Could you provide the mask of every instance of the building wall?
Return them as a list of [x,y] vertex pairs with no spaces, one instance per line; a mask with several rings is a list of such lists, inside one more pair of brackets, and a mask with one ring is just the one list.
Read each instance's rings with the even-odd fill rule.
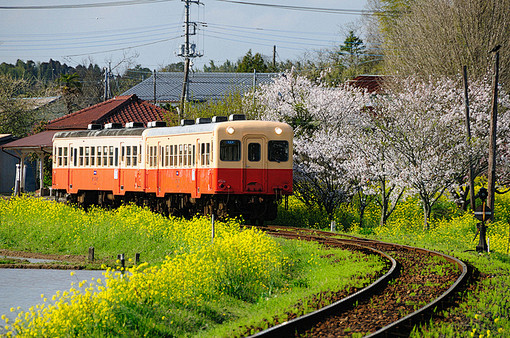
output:
[[[18,163],[18,159],[0,150],[0,194],[12,194],[14,187],[15,183],[16,165]],[[12,135],[8,135],[0,138],[0,146],[9,142],[13,141]]]

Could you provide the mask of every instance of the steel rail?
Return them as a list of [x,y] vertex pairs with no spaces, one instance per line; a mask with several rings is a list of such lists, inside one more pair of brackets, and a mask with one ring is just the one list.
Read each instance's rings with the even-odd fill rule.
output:
[[[347,245],[355,248],[359,251],[371,252],[371,254],[376,254],[387,259],[391,264],[390,269],[373,283],[351,295],[344,298],[327,306],[289,321],[274,326],[250,336],[251,337],[283,337],[294,336],[295,332],[309,327],[326,317],[335,313],[342,312],[352,307],[352,305],[384,289],[388,282],[394,278],[398,273],[398,262],[388,254],[376,249],[354,243],[345,243],[339,238],[334,241],[338,244]],[[279,233],[279,237],[295,238],[300,236],[296,235]]]
[[343,312],[351,308],[354,303],[371,296],[384,288],[387,284],[398,272],[398,262],[386,253],[370,246],[400,248],[425,254],[441,257],[458,267],[461,272],[456,281],[442,294],[416,311],[366,336],[371,338],[378,337],[408,336],[415,325],[429,318],[434,310],[447,304],[469,277],[468,268],[466,264],[457,258],[438,252],[426,249],[368,239],[322,231],[288,227],[268,227],[266,231],[275,236],[291,238],[299,238],[301,232],[310,239],[327,244],[334,242],[338,244],[351,246],[362,251],[370,251],[389,259],[393,265],[389,271],[372,284],[345,298],[318,310],[259,332],[249,337],[284,337],[295,336],[296,332],[305,330],[331,315]]

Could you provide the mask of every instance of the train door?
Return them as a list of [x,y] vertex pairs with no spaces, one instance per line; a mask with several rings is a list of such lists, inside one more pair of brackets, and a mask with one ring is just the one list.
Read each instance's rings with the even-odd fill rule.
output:
[[69,175],[68,176],[68,192],[71,192],[73,188],[74,178],[74,174],[77,167],[78,159],[78,148],[73,146],[72,142],[70,145],[71,160],[69,164],[68,171]]
[[161,179],[162,178],[161,171],[163,160],[163,149],[160,141],[157,144],[156,155],[157,153],[156,164],[156,192],[158,196],[161,192],[161,188],[162,184]]
[[126,157],[127,155],[126,146],[124,142],[120,142],[120,160],[117,167],[118,169],[118,175],[119,187],[121,194],[124,194],[125,186],[125,173],[124,171],[126,167]]
[[139,141],[137,148],[136,145],[133,150],[133,160],[137,162],[133,163],[136,169],[135,178],[135,188],[140,188],[145,189],[145,161],[142,155],[143,147],[143,142]]
[[200,190],[200,173],[199,171],[201,158],[200,153],[200,140],[196,138],[194,146],[193,147],[192,158],[193,156],[192,163],[192,182],[194,182],[193,187],[194,185],[194,194],[191,196],[194,198],[200,198],[201,195]]
[[65,147],[69,149],[64,153],[67,155],[67,151],[69,151],[69,155],[68,159],[65,160],[66,164],[66,166],[65,166],[67,171],[66,175],[65,186],[67,190],[70,188],[72,171],[71,168],[72,163],[74,155],[73,152],[73,144],[71,143]]
[[243,190],[249,192],[265,192],[267,188],[267,179],[266,175],[267,171],[266,151],[264,145],[267,143],[264,138],[255,136],[248,136],[243,139],[243,149],[242,153],[243,169]]

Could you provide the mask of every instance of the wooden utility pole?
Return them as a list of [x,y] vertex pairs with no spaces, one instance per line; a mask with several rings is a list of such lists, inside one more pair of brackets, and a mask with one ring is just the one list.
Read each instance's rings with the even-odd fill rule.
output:
[[[465,117],[467,136],[467,144],[470,149],[471,146],[471,141],[470,118],[469,104],[468,87],[467,66],[463,66],[464,91],[465,105]],[[469,182],[470,204],[471,210],[474,211],[476,207],[475,199],[474,182],[474,175],[473,171],[472,158],[471,153],[468,160],[469,162],[469,169],[468,176]]]
[[[498,102],[497,98],[498,94],[499,70],[499,50],[501,46],[497,45],[491,52],[495,52],[495,66],[493,84],[493,90],[492,105],[490,125],[490,139],[489,148],[488,171],[488,194],[487,203],[490,209],[494,210],[495,187],[496,175],[496,149],[497,147],[496,142],[497,120],[497,108]],[[494,217],[494,211],[491,216],[492,221]]]
[[273,59],[272,61],[273,71],[276,72],[276,45],[274,45],[273,48]]
[[155,68],[153,71],[153,97],[154,105],[156,105],[157,101],[157,80],[156,76],[157,74]]

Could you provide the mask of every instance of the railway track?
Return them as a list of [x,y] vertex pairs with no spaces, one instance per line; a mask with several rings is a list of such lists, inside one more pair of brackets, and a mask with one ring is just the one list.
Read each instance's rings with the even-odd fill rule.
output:
[[252,335],[252,337],[346,337],[358,334],[370,337],[404,337],[409,335],[415,325],[430,319],[434,311],[449,306],[469,277],[468,267],[461,261],[453,257],[429,250],[336,234],[328,232],[297,228],[270,226],[262,229],[271,235],[284,238],[317,241],[326,246],[343,248],[381,256],[387,261],[387,271],[370,285],[349,295],[340,292],[335,299],[330,299],[331,304],[320,308],[313,312],[281,323]]

